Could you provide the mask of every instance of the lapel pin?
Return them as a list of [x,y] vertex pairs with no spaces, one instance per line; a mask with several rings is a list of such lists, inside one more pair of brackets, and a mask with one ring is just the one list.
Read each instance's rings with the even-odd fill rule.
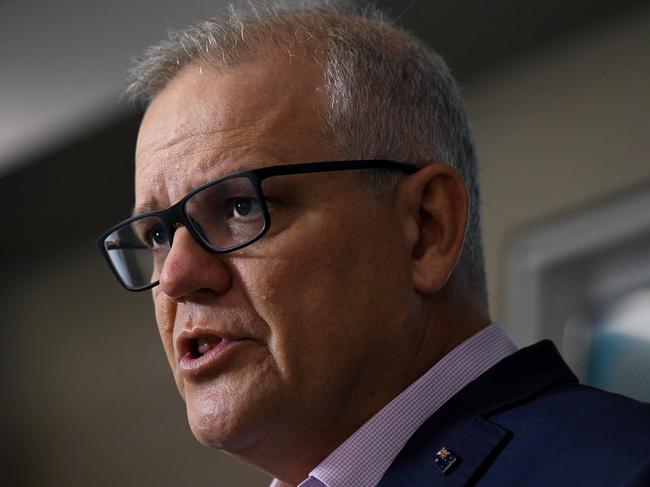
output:
[[436,454],[433,460],[433,462],[442,474],[446,474],[459,460],[458,456],[451,451],[446,448],[447,447],[442,447]]

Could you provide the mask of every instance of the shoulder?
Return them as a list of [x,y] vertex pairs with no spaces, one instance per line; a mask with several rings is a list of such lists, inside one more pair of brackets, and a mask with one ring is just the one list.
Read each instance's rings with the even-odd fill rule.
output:
[[522,403],[488,416],[491,421],[513,432],[513,438],[526,439],[530,446],[547,443],[571,445],[580,444],[583,450],[594,450],[607,447],[608,455],[630,450],[630,454],[637,447],[644,446],[646,451],[650,454],[650,405],[619,395],[577,384],[563,384],[550,388]]
[[[569,485],[576,486],[650,486],[650,405],[618,395],[580,385],[551,342],[543,342],[521,350],[500,362],[466,387],[425,422],[409,441],[387,473],[385,485],[422,485],[423,480],[431,485],[528,486]],[[443,446],[459,458],[453,470],[446,472],[437,471],[432,461]]]
[[[516,406],[489,416],[487,420],[509,432],[509,440],[490,468],[486,472],[485,481],[500,479],[501,485],[525,485],[550,485],[560,477],[565,482],[570,481],[576,485],[627,485],[624,479],[630,479],[630,485],[649,485],[650,481],[650,405],[618,395],[576,384],[564,384],[546,390],[538,396]],[[534,484],[530,484],[529,479],[538,479]]]
[[[513,404],[501,411],[497,411],[490,415],[496,420],[515,425],[521,424],[530,428],[543,427],[551,420],[555,425],[571,421],[575,426],[588,425],[591,432],[596,432],[603,429],[620,428],[624,430],[632,427],[637,430],[646,428],[650,428],[650,404],[637,401],[630,398],[573,382],[565,382],[549,386],[518,404]],[[542,422],[536,421],[535,417],[546,419]]]
[[[630,485],[650,485],[650,405],[622,396],[579,384],[574,380],[569,380],[565,372],[564,380],[549,381],[537,390],[483,416],[487,420],[508,432],[508,442],[485,474],[485,481],[500,479],[501,485],[545,485],[551,485],[559,479],[578,485],[627,485],[625,479],[630,479]],[[523,369],[509,372],[504,368],[499,379],[507,381],[509,377],[519,377]],[[526,368],[526,360],[513,360],[511,365]],[[557,362],[559,358],[549,356],[559,369],[566,366]],[[644,480],[633,481],[636,476]]]

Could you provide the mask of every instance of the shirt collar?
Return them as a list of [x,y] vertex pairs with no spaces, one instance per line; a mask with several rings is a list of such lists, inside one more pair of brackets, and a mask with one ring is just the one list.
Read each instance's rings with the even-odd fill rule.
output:
[[[485,328],[455,348],[371,418],[345,441],[311,472],[309,477],[298,487],[346,487],[352,485],[359,487],[373,487],[378,483],[396,456],[420,425],[454,395],[488,369],[518,349],[501,323],[495,323]],[[286,487],[284,483],[274,480],[270,487]]]

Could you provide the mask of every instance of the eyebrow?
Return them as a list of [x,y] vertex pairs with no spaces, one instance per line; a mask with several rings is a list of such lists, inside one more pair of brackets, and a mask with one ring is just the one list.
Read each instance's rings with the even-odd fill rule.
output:
[[149,200],[133,208],[131,215],[136,216],[145,213],[163,210],[164,209],[161,205],[154,201]]
[[[166,209],[167,207],[161,205],[153,200],[149,200],[133,208],[130,216],[136,216],[145,213],[160,211]],[[257,169],[257,167],[251,169],[250,167],[246,167],[246,165],[240,163],[235,166],[231,171],[220,176],[210,179],[202,184],[218,179],[225,176],[242,172],[246,172]]]

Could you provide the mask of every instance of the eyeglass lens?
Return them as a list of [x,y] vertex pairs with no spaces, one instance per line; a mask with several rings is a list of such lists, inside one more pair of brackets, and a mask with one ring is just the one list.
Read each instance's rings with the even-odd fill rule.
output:
[[[263,232],[266,224],[263,207],[253,182],[247,177],[234,177],[217,182],[195,193],[185,202],[184,209],[191,232],[212,250],[221,251],[240,246],[254,239]],[[140,289],[156,282],[171,247],[172,236],[163,220],[157,216],[146,216],[130,222],[111,233],[104,241],[104,246],[114,268],[125,285],[131,289]]]

